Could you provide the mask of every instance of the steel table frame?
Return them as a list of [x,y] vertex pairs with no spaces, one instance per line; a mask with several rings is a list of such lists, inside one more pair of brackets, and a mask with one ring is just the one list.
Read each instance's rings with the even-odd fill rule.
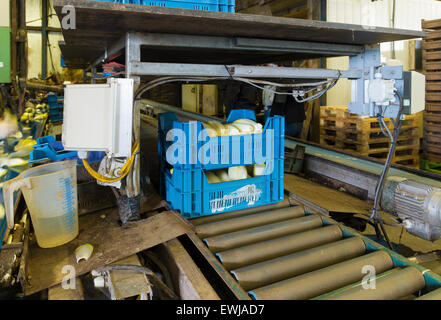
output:
[[[215,37],[191,35],[128,32],[124,37],[105,50],[104,54],[94,61],[86,70],[92,70],[102,63],[109,57],[125,49],[126,63],[126,78],[134,78],[136,82],[140,82],[139,76],[206,76],[227,77],[232,75],[240,77],[247,77],[321,79],[342,77],[343,78],[361,78],[361,71],[351,70],[341,72],[337,70],[298,68],[264,67],[233,65],[226,69],[225,65],[152,62],[141,62],[141,46],[148,46],[171,48],[184,48],[192,50],[208,49],[229,50],[264,51],[291,54],[297,53],[302,54],[317,54],[328,57],[343,56],[353,56],[363,53],[365,49],[362,45],[327,44],[316,42],[293,41],[234,37]],[[274,56],[268,56],[268,62],[275,58]]]
[[[358,79],[363,76],[362,70],[353,69],[345,71],[324,69],[257,66],[203,64],[148,62],[142,61],[141,52],[142,46],[166,47],[171,48],[184,48],[194,50],[206,49],[259,51],[278,52],[286,54],[319,54],[323,56],[355,56],[361,54],[365,51],[365,46],[359,45],[328,44],[316,42],[295,41],[234,37],[228,37],[208,36],[128,32],[120,40],[105,50],[104,54],[96,60],[86,69],[92,71],[92,84],[96,81],[96,68],[110,57],[125,50],[125,77],[134,79],[135,85],[135,91],[139,88],[142,76],[182,76],[195,77],[199,76],[220,77],[268,78],[303,79],[334,79],[343,78]],[[135,138],[139,140],[140,130],[139,100],[134,103],[134,116]],[[140,190],[139,164],[139,154],[135,159],[135,174],[133,183],[136,190]],[[378,46],[369,46],[369,48],[378,48]],[[274,55],[267,58],[274,59]]]

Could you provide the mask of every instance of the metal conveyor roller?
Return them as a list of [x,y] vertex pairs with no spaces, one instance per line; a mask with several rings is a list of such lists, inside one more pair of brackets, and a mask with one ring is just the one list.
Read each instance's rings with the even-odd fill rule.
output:
[[249,228],[286,220],[300,217],[305,215],[304,210],[300,207],[289,207],[261,212],[241,217],[235,217],[230,219],[208,223],[200,226],[196,226],[195,230],[199,237],[205,238]]
[[229,270],[250,265],[256,263],[275,258],[288,254],[307,249],[331,242],[339,240],[343,237],[340,227],[332,225],[321,228],[290,235],[237,248],[216,253],[216,255],[221,261],[224,267]]
[[322,226],[322,221],[320,217],[315,215],[311,215],[293,219],[291,219],[266,225],[238,231],[206,238],[204,240],[211,251],[215,253],[221,251],[238,247],[287,235],[317,228]]
[[[419,295],[420,289],[428,290],[423,269],[414,264],[406,263],[406,259],[379,246],[374,242],[339,224],[326,217],[306,212],[299,206],[281,208],[275,205],[271,208],[267,206],[260,211],[243,210],[214,216],[195,219],[197,233],[208,248],[207,252],[215,255],[224,269],[228,270],[241,288],[247,292],[254,299],[275,300],[304,299],[358,299],[362,300],[381,299],[409,299]],[[374,267],[375,289],[365,289],[363,285],[367,273],[365,266]],[[441,299],[441,288],[420,297],[420,299]],[[432,273],[430,277],[438,277]],[[283,205],[290,205],[285,201]]]
[[371,265],[380,273],[393,268],[393,262],[389,255],[383,251],[377,251],[324,268],[295,277],[260,288],[253,290],[250,294],[255,299],[295,300],[310,299],[323,294],[361,280],[364,275],[361,271],[364,265]]
[[288,255],[231,271],[241,286],[246,290],[248,290],[260,287],[301,274],[322,268],[332,264],[356,257],[362,255],[366,249],[363,241],[360,238],[353,237],[313,248]]

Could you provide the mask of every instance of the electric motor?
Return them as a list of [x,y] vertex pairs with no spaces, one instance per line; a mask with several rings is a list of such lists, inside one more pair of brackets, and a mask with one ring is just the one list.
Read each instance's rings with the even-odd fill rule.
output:
[[403,222],[404,227],[410,233],[426,240],[435,241],[441,237],[441,189],[403,178],[395,177],[391,177],[387,179],[382,198],[381,203],[383,210],[399,217]]

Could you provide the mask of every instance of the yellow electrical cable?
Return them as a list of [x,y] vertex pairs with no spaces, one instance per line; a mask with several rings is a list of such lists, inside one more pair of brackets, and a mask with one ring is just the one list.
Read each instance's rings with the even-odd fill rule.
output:
[[91,167],[87,161],[87,159],[83,159],[82,161],[85,168],[91,176],[97,180],[102,182],[111,183],[119,181],[123,179],[129,172],[133,164],[135,157],[135,156],[139,149],[139,143],[140,142],[136,141],[132,149],[132,153],[131,157],[127,160],[123,167],[118,172],[118,174],[122,174],[118,177],[114,178],[110,178],[106,176],[102,175],[97,172]]

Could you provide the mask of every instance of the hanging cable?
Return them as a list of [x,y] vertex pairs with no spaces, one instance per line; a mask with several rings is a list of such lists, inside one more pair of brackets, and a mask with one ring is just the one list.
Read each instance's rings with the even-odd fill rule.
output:
[[385,122],[384,117],[381,117],[380,120],[383,127],[384,125],[385,130],[386,128],[387,134],[384,134],[391,139],[391,143],[393,139],[393,136],[388,127],[386,123]]
[[310,97],[302,99],[298,99],[294,94],[293,96],[297,103],[302,103],[314,100],[319,98],[330,89],[333,87],[334,87],[338,80],[335,80],[335,81],[330,84],[332,85],[330,85],[324,89]]
[[135,94],[135,100],[140,97],[143,93],[156,87],[160,85],[172,82],[201,82],[223,80],[231,80],[243,82],[253,86],[261,90],[266,90],[270,92],[275,94],[286,95],[293,95],[289,92],[281,92],[267,89],[257,84],[266,85],[270,85],[278,87],[291,88],[311,88],[305,90],[304,89],[305,93],[316,90],[321,86],[327,85],[331,84],[332,85],[325,89],[326,91],[320,93],[319,97],[328,90],[334,86],[340,77],[341,73],[339,73],[339,77],[338,79],[321,81],[317,82],[293,83],[278,83],[264,80],[247,78],[237,77],[232,76],[231,73],[229,77],[193,77],[185,78],[163,77],[156,79],[151,81],[139,88]]
[[83,159],[82,161],[85,168],[91,176],[97,180],[102,182],[109,183],[117,182],[121,180],[125,177],[126,177],[130,170],[134,162],[135,157],[139,149],[139,143],[140,142],[136,141],[132,149],[132,153],[131,157],[127,160],[123,167],[116,173],[120,175],[121,176],[114,178],[110,178],[106,176],[102,175],[97,172],[91,167],[87,161],[87,159]]
[[373,209],[372,214],[369,219],[370,222],[373,218],[374,222],[381,224],[380,225],[381,230],[390,249],[392,249],[392,247],[384,227],[383,221],[379,215],[379,204],[383,189],[385,180],[392,160],[394,155],[402,123],[401,118],[403,110],[403,100],[401,95],[397,90],[395,93],[399,100],[399,109],[396,120],[397,125],[395,126],[393,136],[392,134],[391,144],[386,161],[379,180],[377,184],[374,201],[374,205]]

